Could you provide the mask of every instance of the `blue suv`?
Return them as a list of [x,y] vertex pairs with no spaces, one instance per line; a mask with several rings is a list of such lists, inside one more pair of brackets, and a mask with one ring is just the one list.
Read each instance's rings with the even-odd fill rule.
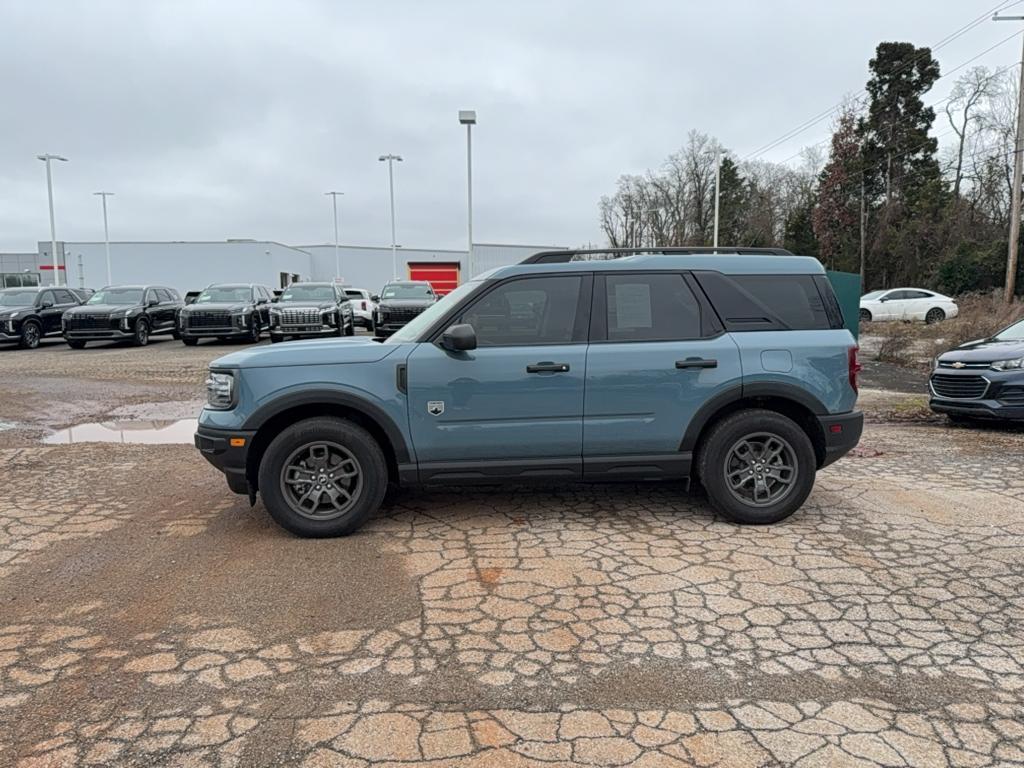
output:
[[254,500],[258,491],[278,524],[303,537],[351,534],[380,506],[388,486],[512,482],[699,480],[716,510],[736,523],[776,523],[798,509],[811,491],[817,470],[848,452],[860,439],[863,415],[857,411],[857,349],[820,262],[778,250],[669,248],[655,250],[556,251],[537,254],[520,264],[498,268],[461,285],[385,340],[368,338],[317,340],[239,351],[213,361],[207,381],[208,404],[201,413],[195,443],[204,456],[226,475],[229,488]]

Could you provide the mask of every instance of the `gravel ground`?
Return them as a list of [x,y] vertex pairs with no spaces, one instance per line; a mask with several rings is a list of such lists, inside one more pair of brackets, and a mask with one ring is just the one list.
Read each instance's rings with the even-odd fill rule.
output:
[[[0,765],[572,766],[1024,766],[1024,483],[1021,432],[871,421],[858,451],[823,472],[806,508],[776,527],[739,528],[714,517],[704,501],[672,485],[612,485],[405,492],[359,533],[344,540],[299,541],[272,525],[263,509],[229,493],[221,477],[187,445],[42,445],[39,439],[53,429],[88,420],[178,418],[195,406],[206,362],[233,347],[162,343],[143,349],[113,347],[75,352],[53,345],[34,352],[0,351],[6,386],[0,401],[0,447],[4,492],[0,498]],[[883,390],[865,390],[882,415],[889,399]]]

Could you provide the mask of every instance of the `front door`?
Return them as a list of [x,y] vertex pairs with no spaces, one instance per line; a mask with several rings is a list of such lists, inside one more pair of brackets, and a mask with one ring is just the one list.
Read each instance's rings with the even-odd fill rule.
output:
[[653,476],[684,474],[689,470],[690,457],[680,453],[680,444],[689,423],[698,409],[718,392],[740,385],[742,378],[738,348],[729,335],[722,333],[706,304],[700,303],[683,274],[676,272],[610,273],[595,278],[591,342],[588,354],[584,416],[584,471],[588,476],[609,478],[638,473]]
[[407,372],[410,427],[422,479],[453,477],[577,476],[580,468],[590,275],[553,275],[511,279],[496,286],[469,306],[457,321],[474,326],[478,348],[467,352],[449,352],[435,343],[422,343],[409,355]]

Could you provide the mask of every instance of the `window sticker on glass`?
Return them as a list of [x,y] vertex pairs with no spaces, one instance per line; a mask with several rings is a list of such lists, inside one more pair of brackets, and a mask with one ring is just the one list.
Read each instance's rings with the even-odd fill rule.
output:
[[652,322],[650,286],[645,283],[620,283],[614,287],[615,297],[616,326],[620,329],[633,328],[651,328]]

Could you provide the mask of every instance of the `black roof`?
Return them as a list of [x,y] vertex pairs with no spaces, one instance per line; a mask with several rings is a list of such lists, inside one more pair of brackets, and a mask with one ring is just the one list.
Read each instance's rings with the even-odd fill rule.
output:
[[538,252],[523,260],[521,264],[564,263],[581,260],[608,260],[638,254],[668,254],[691,255],[714,254],[755,255],[759,254],[774,255],[794,255],[784,248],[768,248],[733,246],[706,247],[702,246],[688,247],[657,247],[626,248],[570,249]]

